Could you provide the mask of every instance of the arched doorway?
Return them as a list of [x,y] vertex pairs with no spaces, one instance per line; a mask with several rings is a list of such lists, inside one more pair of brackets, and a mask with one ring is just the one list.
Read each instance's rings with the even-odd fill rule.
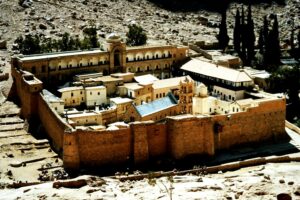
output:
[[120,63],[121,58],[120,51],[119,50],[115,50],[114,53],[114,65],[115,67],[119,67],[121,62]]

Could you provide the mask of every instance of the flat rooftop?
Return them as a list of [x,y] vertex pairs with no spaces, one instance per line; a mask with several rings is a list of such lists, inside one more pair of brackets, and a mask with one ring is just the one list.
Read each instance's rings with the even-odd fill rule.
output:
[[135,81],[136,81],[141,84],[150,84],[154,82],[159,80],[158,78],[151,74],[145,74],[147,75],[137,76],[134,77]]
[[137,83],[126,83],[125,82],[124,87],[131,90],[136,90],[141,89],[144,87],[142,86]]
[[42,92],[44,97],[47,102],[65,102],[62,100],[58,97],[53,94],[47,90],[45,89],[43,89]]
[[252,80],[250,76],[246,73],[243,71],[233,69],[216,65],[211,63],[202,61],[197,59],[192,59],[181,67],[182,70],[204,75],[205,76],[211,77],[232,82],[252,82]]
[[181,81],[183,82],[184,81],[187,79],[190,81],[194,81],[193,80],[190,76],[184,76],[180,77],[170,78],[168,79],[158,80],[153,83],[153,87],[154,89],[167,88],[175,87],[179,86]]
[[110,101],[116,104],[120,104],[133,102],[133,100],[129,98],[115,97],[117,98],[110,98]]
[[113,77],[109,75],[110,76],[104,76],[96,78],[92,78],[84,80],[88,82],[89,81],[97,81],[106,82],[110,82],[123,81],[123,78],[119,78]]
[[49,59],[61,57],[75,56],[84,55],[95,54],[104,53],[107,51],[103,51],[99,49],[92,49],[94,50],[80,51],[69,51],[61,52],[51,53],[41,54],[25,55],[19,58],[20,61],[30,61],[34,60]]
[[83,86],[76,86],[72,87],[67,87],[59,89],[58,91],[62,93],[62,92],[73,91],[79,90],[83,90]]

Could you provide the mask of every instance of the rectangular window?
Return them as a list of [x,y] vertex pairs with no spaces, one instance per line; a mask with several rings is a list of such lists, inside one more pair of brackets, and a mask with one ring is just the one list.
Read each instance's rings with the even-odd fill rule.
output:
[[46,66],[44,64],[42,67],[42,72],[45,72],[46,70]]

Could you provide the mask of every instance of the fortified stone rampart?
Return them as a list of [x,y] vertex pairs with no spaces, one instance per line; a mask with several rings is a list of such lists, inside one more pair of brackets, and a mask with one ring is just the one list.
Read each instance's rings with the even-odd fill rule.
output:
[[29,119],[33,116],[37,116],[38,114],[38,107],[37,105],[39,94],[43,87],[41,82],[29,73],[23,71],[19,71],[12,67],[11,72],[13,77],[14,83],[15,94],[16,94],[21,104],[21,114],[24,118]]
[[39,118],[40,121],[46,131],[48,135],[51,140],[52,145],[55,149],[57,152],[61,153],[63,152],[64,144],[64,132],[67,130],[73,128],[65,122],[57,113],[54,109],[49,106],[41,93],[39,96],[37,99],[38,114]]
[[229,149],[233,146],[238,146],[250,144],[267,141],[279,141],[282,139],[286,138],[285,127],[285,108],[286,104],[285,99],[274,99],[276,100],[260,101],[258,107],[249,108],[246,112],[235,113],[228,115],[218,115],[213,117],[215,133],[215,150]]
[[256,100],[259,103],[257,107],[250,108],[246,111],[228,115],[202,116],[184,115],[180,116],[168,117],[164,122],[156,123],[151,121],[145,122],[135,122],[130,124],[128,128],[111,131],[110,130],[98,131],[72,129],[47,103],[41,93],[42,87],[41,82],[28,74],[12,67],[12,73],[17,94],[21,104],[22,116],[25,118],[39,118],[53,145],[57,151],[62,153],[65,168],[70,169],[78,169],[81,167],[91,167],[122,164],[126,163],[137,164],[141,164],[153,159],[165,156],[175,159],[182,159],[188,156],[195,155],[207,155],[212,156],[219,151],[241,145],[247,145],[264,141],[277,141],[286,137],[285,128],[285,99],[279,98]]

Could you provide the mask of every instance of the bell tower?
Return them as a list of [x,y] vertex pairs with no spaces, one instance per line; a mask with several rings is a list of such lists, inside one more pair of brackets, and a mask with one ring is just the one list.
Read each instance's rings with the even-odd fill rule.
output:
[[194,83],[187,75],[184,80],[180,81],[180,87],[179,98],[179,102],[182,115],[183,114],[190,114],[193,112],[192,109],[192,104],[193,104],[192,100],[194,92]]

